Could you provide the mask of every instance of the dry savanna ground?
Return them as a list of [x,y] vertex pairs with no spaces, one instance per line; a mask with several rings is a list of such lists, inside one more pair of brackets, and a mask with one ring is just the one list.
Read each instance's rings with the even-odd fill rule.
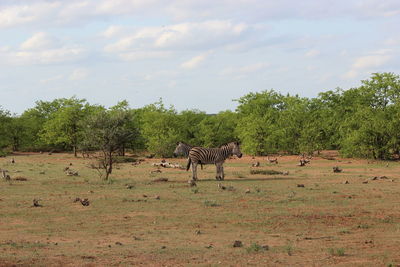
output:
[[[161,172],[150,172],[158,169],[150,164],[161,159],[147,159],[139,165],[128,163],[119,163],[112,176],[112,183],[103,182],[97,175],[96,171],[88,167],[91,159],[75,158],[69,154],[39,154],[29,153],[0,158],[0,169],[8,169],[11,181],[0,180],[0,266],[110,266],[114,265],[179,266],[244,266],[395,266],[400,264],[400,173],[400,163],[364,160],[314,157],[304,168],[297,166],[299,158],[295,156],[278,157],[279,164],[271,164],[261,157],[253,159],[249,157],[228,160],[225,165],[226,181],[219,182],[215,180],[215,166],[209,165],[199,172],[197,187],[189,187],[187,181],[191,173],[181,169],[161,168]],[[251,169],[279,171],[283,174],[250,174]],[[67,176],[63,170],[67,166],[78,172],[80,176]],[[186,159],[166,159],[168,161],[185,165]],[[334,173],[331,168],[337,165],[344,170],[340,173]],[[75,198],[88,199],[89,205],[85,206]],[[262,164],[259,168],[252,168],[251,164],[258,161]],[[38,207],[33,206],[33,198],[38,200]],[[154,180],[167,177],[159,182]]]

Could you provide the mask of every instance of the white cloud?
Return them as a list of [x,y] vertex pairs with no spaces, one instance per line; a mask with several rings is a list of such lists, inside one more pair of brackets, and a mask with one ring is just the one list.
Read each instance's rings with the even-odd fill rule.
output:
[[106,38],[111,38],[117,35],[122,32],[122,27],[120,26],[111,25],[104,31],[100,34],[102,36]]
[[269,66],[267,63],[261,62],[259,63],[257,63],[244,66],[240,67],[228,67],[222,70],[220,74],[226,76],[242,76],[247,75],[251,73],[257,72]]
[[82,80],[88,77],[89,73],[90,72],[86,69],[81,68],[79,69],[75,69],[71,74],[69,77],[69,79],[74,81],[78,80]]
[[66,62],[71,62],[81,58],[84,51],[81,47],[63,47],[61,48],[51,49],[39,51],[18,51],[13,53],[13,59],[11,59],[12,63],[19,64],[27,65],[32,64],[46,64]]
[[319,55],[320,55],[320,51],[315,49],[311,49],[313,50],[310,50],[305,53],[305,57],[311,58],[316,57]]
[[182,63],[181,66],[182,68],[187,69],[192,69],[198,67],[207,57],[210,53],[211,52],[207,52],[207,53],[202,54],[194,57],[187,61]]
[[50,37],[49,35],[44,32],[38,32],[28,39],[21,44],[20,47],[23,50],[37,50],[50,48],[55,45],[55,39]]
[[23,42],[18,47],[20,48],[5,47],[4,49],[0,49],[0,62],[7,64],[22,65],[43,64],[47,64],[68,62],[72,62],[82,58],[86,52],[81,46],[62,44],[55,38],[43,32],[35,33],[35,34]]
[[[188,21],[215,20],[233,20],[250,22],[271,20],[294,19],[304,19],[349,18],[363,19],[374,18],[394,18],[400,14],[400,2],[396,0],[384,0],[353,1],[339,0],[331,2],[310,0],[298,1],[286,0],[276,1],[254,0],[238,1],[188,0],[184,1],[140,0],[70,0],[66,1],[28,0],[20,0],[18,1],[5,1],[0,4],[0,28],[27,25],[43,26],[49,23],[55,24],[80,25],[84,22],[90,22],[124,16],[138,18],[144,17],[149,18],[166,17],[177,22]],[[240,26],[235,29],[241,31]]]
[[388,61],[391,57],[390,55],[382,55],[378,54],[376,55],[370,55],[357,58],[355,62],[353,64],[353,68],[356,69],[363,69],[373,67],[377,67],[381,66]]
[[149,59],[156,59],[167,58],[171,56],[171,52],[165,51],[134,51],[132,52],[128,52],[118,53],[118,58],[119,58],[124,61],[135,61]]
[[230,21],[222,21],[214,20],[212,21],[206,21],[198,23],[182,23],[159,27],[143,27],[138,29],[132,34],[121,38],[115,42],[106,46],[104,51],[112,53],[142,49],[169,50],[176,50],[189,49],[193,50],[200,49],[206,49],[217,46],[229,44],[236,42],[240,42],[242,37],[248,31],[249,26],[243,23],[234,23]]
[[347,72],[342,76],[345,78],[354,78],[358,76],[361,72],[376,72],[376,69],[383,66],[389,61],[393,58],[392,51],[393,50],[385,49],[381,49],[383,50],[378,50],[368,55],[362,56],[355,59],[349,71]]
[[3,8],[0,8],[0,28],[12,27],[22,25],[31,24],[42,20],[52,14],[56,9],[61,7],[61,4],[58,2],[39,2],[33,3],[30,1],[24,4],[4,6]]
[[62,75],[58,75],[48,78],[39,80],[41,81],[39,82],[43,84],[47,84],[47,83],[63,79],[65,77]]

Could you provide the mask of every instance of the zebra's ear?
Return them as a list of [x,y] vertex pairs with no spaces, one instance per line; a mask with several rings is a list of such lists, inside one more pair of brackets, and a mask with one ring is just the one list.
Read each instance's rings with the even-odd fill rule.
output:
[[237,145],[239,145],[239,142],[237,141],[234,143]]
[[177,145],[181,144],[180,143],[179,140],[176,144]]

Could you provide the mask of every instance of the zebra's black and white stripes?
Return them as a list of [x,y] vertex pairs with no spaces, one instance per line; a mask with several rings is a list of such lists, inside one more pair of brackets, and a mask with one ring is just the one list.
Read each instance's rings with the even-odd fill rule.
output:
[[217,148],[213,148],[193,147],[189,152],[187,168],[188,171],[191,165],[193,174],[192,179],[197,181],[197,164],[216,164],[216,180],[223,180],[224,178],[223,164],[228,157],[232,155],[236,155],[240,158],[242,155],[239,144],[238,142],[231,142]]
[[[194,147],[190,145],[183,142],[177,142],[177,145],[173,153],[174,157],[183,156],[187,158],[188,158],[190,149]],[[201,169],[203,169],[203,165],[201,163]]]

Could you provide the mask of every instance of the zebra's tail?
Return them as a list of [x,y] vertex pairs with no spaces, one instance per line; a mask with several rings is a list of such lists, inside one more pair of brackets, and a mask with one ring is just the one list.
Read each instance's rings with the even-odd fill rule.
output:
[[190,167],[191,163],[191,159],[189,156],[187,165],[186,170],[188,171]]

